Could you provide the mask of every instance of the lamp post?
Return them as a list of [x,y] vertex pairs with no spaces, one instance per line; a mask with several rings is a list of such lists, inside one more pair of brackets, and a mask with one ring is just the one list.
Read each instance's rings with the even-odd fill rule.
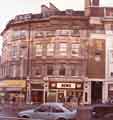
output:
[[44,84],[44,89],[43,100],[44,104],[46,101],[46,96],[47,98],[46,94],[48,91],[48,77],[46,75],[44,78],[43,76]]
[[32,19],[31,15],[32,17],[31,13],[28,18],[28,34],[27,47],[27,69],[26,82],[26,103],[29,104],[31,103],[31,17]]
[[27,76],[26,81],[26,103],[29,104],[31,103],[31,87],[30,78],[31,77]]

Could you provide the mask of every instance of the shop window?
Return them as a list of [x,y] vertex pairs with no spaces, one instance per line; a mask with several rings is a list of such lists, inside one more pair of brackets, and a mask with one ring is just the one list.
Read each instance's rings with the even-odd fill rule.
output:
[[64,66],[62,65],[61,64],[59,71],[59,75],[64,76],[66,72],[66,70]]
[[47,75],[53,75],[53,70],[54,72],[53,68],[53,65],[47,65]]

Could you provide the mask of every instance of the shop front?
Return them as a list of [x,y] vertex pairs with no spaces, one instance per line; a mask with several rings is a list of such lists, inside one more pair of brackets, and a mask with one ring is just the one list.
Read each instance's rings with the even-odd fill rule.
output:
[[34,103],[40,103],[44,101],[44,83],[40,83],[32,82],[31,85],[31,101]]
[[79,103],[82,103],[83,99],[83,82],[51,82],[53,81],[49,82],[49,89],[47,94],[48,98],[48,101],[52,101],[63,102],[71,102],[73,101],[78,102],[79,100]]
[[109,102],[113,101],[113,82],[112,84],[108,84],[108,100]]
[[3,80],[5,81],[1,81],[0,84],[0,102],[2,103],[6,102],[4,103],[11,103],[16,102],[17,103],[21,103],[25,102],[26,87],[26,81],[24,80]]

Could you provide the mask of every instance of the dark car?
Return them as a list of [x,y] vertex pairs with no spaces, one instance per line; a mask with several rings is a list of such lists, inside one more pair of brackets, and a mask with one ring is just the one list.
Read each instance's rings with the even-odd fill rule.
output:
[[[102,118],[100,119],[104,120],[105,118],[113,118],[113,104],[100,104],[98,105],[94,105],[91,110],[91,118]],[[113,120],[113,119],[112,119],[112,120]]]

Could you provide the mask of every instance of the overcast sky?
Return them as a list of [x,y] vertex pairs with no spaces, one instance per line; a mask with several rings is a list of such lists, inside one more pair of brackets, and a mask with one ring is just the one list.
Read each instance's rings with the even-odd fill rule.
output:
[[[84,9],[84,1],[86,0],[0,0],[0,31],[2,31],[8,21],[16,15],[20,14],[29,13],[38,13],[40,12],[40,8],[41,4],[46,4],[47,6],[49,2],[52,2],[55,6],[61,10],[68,9],[66,8],[71,9],[75,9],[73,10],[80,9]],[[113,6],[113,0],[100,0],[101,6]]]
[[[84,9],[84,1],[86,0],[0,0],[0,33],[5,27],[5,26],[10,19],[14,18],[15,15],[29,13],[40,13],[40,7],[43,3],[44,4],[48,5],[49,2],[52,2],[55,6],[61,10],[70,9],[78,10],[79,8],[80,10]],[[101,7],[102,6],[113,6],[113,0],[100,0]]]

